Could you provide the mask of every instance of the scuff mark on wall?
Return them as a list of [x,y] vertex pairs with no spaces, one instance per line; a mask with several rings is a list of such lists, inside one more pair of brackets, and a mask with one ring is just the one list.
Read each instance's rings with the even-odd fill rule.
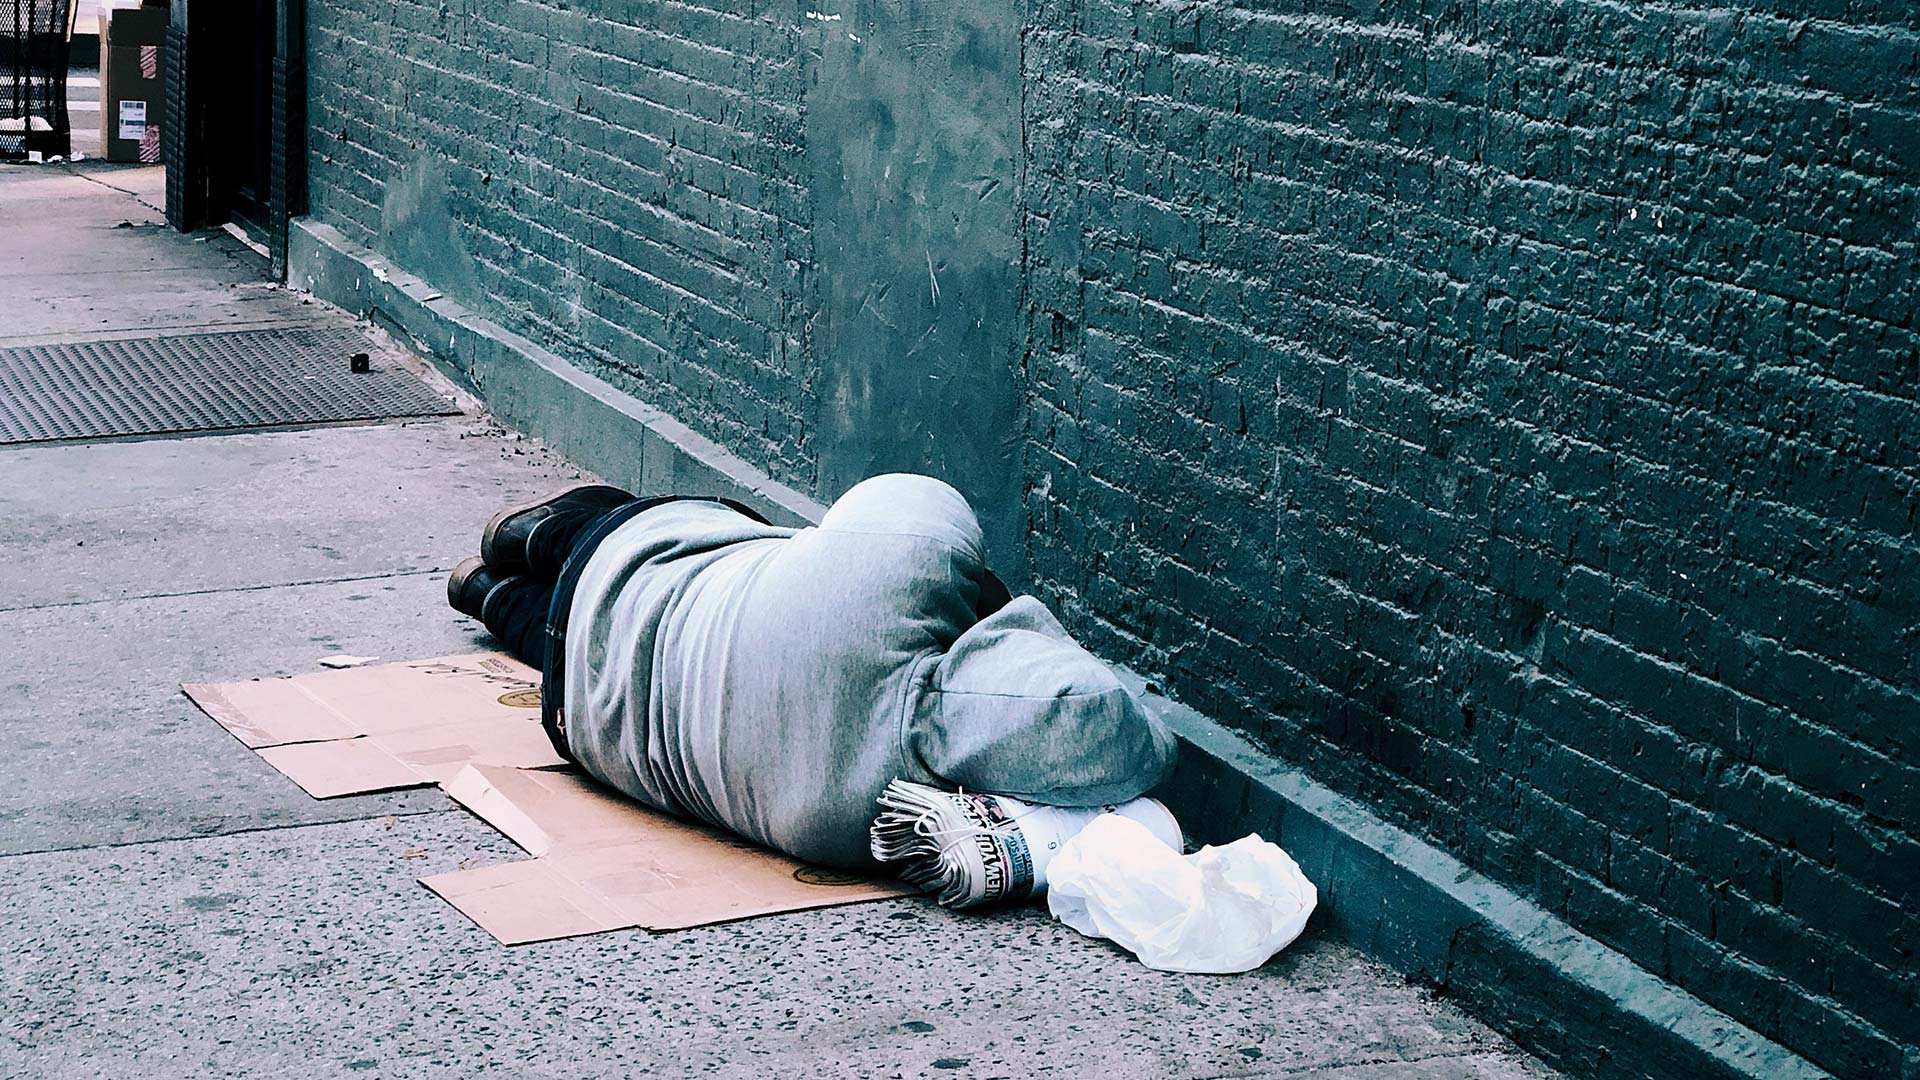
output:
[[812,168],[816,251],[823,266],[858,265],[861,272],[822,275],[817,349],[826,386],[817,420],[821,496],[828,499],[876,471],[911,470],[931,473],[956,485],[980,511],[991,557],[1008,580],[1024,580],[1026,520],[1022,484],[1022,428],[1019,250],[1013,200],[1002,197],[1016,179],[1020,119],[1018,81],[993,74],[1016,71],[1019,52],[1019,13],[1016,7],[863,0],[847,14],[849,44],[832,35],[822,42],[807,105],[807,149]]
[[413,159],[385,189],[377,248],[396,263],[464,303],[473,303],[482,295],[474,264],[447,204],[447,174],[434,155],[423,153]]

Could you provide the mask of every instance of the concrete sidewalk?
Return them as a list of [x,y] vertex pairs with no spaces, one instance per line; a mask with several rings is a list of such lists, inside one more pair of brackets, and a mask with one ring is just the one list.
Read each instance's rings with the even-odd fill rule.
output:
[[[1310,936],[1255,974],[1231,978],[1164,975],[1055,924],[1038,908],[963,917],[918,900],[870,904],[658,935],[626,932],[506,949],[416,882],[420,876],[515,856],[514,845],[431,790],[316,802],[245,749],[181,696],[180,683],[314,670],[316,658],[341,651],[398,659],[485,648],[484,632],[444,607],[443,580],[494,508],[579,475],[568,463],[475,416],[185,438],[0,448],[0,634],[7,662],[0,686],[0,988],[0,1075],[12,1077],[718,1075],[1483,1078],[1554,1076],[1462,1013],[1341,945]],[[344,319],[266,282],[263,262],[223,233],[180,236],[158,224],[159,169],[0,169],[0,346]]]

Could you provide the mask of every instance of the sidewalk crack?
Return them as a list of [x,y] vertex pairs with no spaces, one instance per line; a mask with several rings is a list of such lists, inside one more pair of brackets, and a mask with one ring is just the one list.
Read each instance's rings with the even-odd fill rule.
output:
[[[169,836],[95,844],[78,844],[0,853],[0,861],[28,856],[91,852],[133,847],[154,846],[205,841],[262,833],[363,823],[388,818],[400,819],[462,812],[464,808],[454,804],[448,806],[422,810],[380,812],[364,816],[255,826],[182,836]],[[400,791],[422,790],[429,785]]]
[[436,566],[423,569],[395,571],[371,574],[189,590],[120,596],[27,605],[14,607],[0,607],[0,615],[36,611],[93,606],[102,604],[201,596],[364,581],[372,581],[446,574],[452,567]]
[[164,215],[165,211],[164,206],[157,206],[147,201],[138,193],[132,190],[118,186],[97,178],[89,173],[77,171],[70,164],[64,169],[68,174],[128,196],[140,204]]

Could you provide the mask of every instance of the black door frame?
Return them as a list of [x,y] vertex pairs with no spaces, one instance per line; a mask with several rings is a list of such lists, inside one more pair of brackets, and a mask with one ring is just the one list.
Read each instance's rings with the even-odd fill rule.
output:
[[271,149],[268,245],[275,278],[285,281],[287,277],[289,226],[291,217],[306,213],[305,0],[277,0],[275,7],[275,51],[272,63]]
[[[167,221],[181,231],[223,224],[233,218],[227,195],[231,170],[239,167],[231,142],[224,145],[212,105],[221,93],[222,45],[236,30],[230,23],[237,5],[209,0],[172,0],[167,39],[166,113]],[[289,219],[305,212],[305,67],[304,0],[274,0],[270,91],[270,142],[266,236],[257,238],[269,251],[274,276],[286,279]]]

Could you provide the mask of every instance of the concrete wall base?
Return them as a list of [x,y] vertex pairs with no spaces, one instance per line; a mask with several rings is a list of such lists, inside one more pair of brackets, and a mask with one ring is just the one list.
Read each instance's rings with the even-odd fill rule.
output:
[[[1196,840],[1220,843],[1251,831],[1286,847],[1321,891],[1313,927],[1339,936],[1411,978],[1439,987],[1526,1049],[1580,1077],[1687,1077],[1702,1080],[1812,1080],[1827,1074],[1426,842],[1255,748],[1236,733],[1150,690],[1137,676],[1129,676],[1184,742],[1181,765],[1160,794]],[[799,525],[818,520],[825,508],[659,410],[571,366],[550,351],[438,293],[423,281],[323,224],[297,219],[289,231],[289,284],[388,325],[450,376],[471,388],[502,421],[546,442],[581,465],[637,491],[724,495],[753,506],[776,522]]]
[[656,408],[571,365],[547,349],[440,293],[421,279],[324,224],[298,218],[290,226],[288,284],[355,313],[376,319],[476,395],[504,422],[546,442],[572,460],[635,492],[723,495],[748,504],[777,524],[802,525],[823,515],[825,507],[812,497],[768,477],[754,466]]
[[1286,848],[1321,892],[1315,923],[1411,978],[1440,988],[1531,1052],[1578,1077],[1813,1078],[1827,1074],[1620,954],[1369,809],[1261,752],[1239,735],[1191,709],[1149,692],[1147,698],[1183,740],[1181,761],[1163,796],[1196,840],[1224,842],[1252,830]]

